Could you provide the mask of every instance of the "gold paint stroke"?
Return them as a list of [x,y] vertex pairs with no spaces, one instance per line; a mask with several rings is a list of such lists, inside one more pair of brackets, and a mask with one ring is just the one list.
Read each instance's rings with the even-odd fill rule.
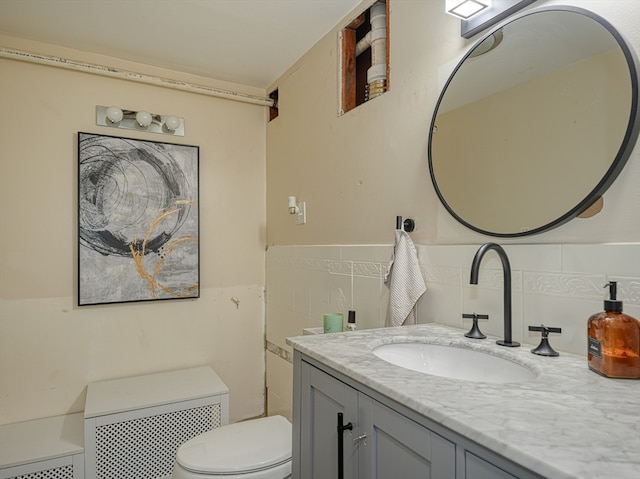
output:
[[[153,274],[148,273],[144,268],[143,261],[146,251],[146,246],[148,241],[158,224],[168,217],[181,211],[177,208],[159,214],[152,222],[148,228],[139,250],[135,248],[136,240],[135,238],[129,246],[136,268],[141,278],[148,283],[151,291],[152,298],[157,299],[158,289],[172,296],[183,298],[192,297],[189,293],[198,289],[198,285],[192,285],[181,288],[180,290],[172,289],[160,283],[157,279],[167,259],[171,254],[176,246],[182,243],[194,240],[192,236],[185,236],[168,242],[163,248],[163,253],[155,265]],[[192,200],[177,200],[176,205],[193,204]]]

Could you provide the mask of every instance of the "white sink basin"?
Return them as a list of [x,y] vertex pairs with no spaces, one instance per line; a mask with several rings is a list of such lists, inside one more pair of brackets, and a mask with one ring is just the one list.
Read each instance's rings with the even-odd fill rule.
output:
[[536,374],[526,367],[507,359],[479,351],[450,346],[419,343],[391,343],[374,348],[373,353],[378,357],[392,364],[408,369],[425,373],[431,375],[460,380],[497,383],[524,382],[535,378]]

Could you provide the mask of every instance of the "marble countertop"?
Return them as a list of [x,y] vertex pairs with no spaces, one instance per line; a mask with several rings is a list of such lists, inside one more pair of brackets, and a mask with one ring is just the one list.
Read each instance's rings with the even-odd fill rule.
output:
[[[287,338],[287,343],[300,352],[408,407],[426,417],[543,476],[556,479],[570,478],[577,479],[615,477],[619,479],[638,479],[640,475],[640,380],[626,380],[605,378],[589,370],[585,357],[560,352],[559,357],[540,357],[529,352],[535,345],[524,344],[518,348],[507,348],[496,345],[495,338],[472,340],[464,337],[465,331],[431,322],[431,324]],[[420,342],[451,345],[480,350],[515,361],[532,369],[538,376],[529,382],[503,384],[463,381],[429,375],[395,366],[375,356],[372,351],[376,346],[395,342]]]

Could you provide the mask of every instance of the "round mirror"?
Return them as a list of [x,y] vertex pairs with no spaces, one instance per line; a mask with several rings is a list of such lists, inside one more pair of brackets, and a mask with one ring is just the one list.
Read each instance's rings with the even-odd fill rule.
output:
[[574,7],[551,7],[525,13],[495,29],[479,41],[459,63],[445,85],[434,111],[429,139],[429,165],[433,184],[442,203],[457,220],[477,232],[497,237],[512,237],[536,234],[558,226],[580,214],[603,194],[623,168],[638,136],[638,68],[634,54],[611,24],[591,12]]

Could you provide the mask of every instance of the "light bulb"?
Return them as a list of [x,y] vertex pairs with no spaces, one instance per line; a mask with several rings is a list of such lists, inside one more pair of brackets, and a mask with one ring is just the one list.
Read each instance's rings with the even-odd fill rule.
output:
[[136,115],[136,120],[141,127],[147,127],[151,124],[152,120],[152,116],[150,113],[143,111],[139,111]]
[[298,208],[295,196],[289,196],[288,199],[288,208],[289,214],[295,214],[298,212]]
[[120,122],[123,118],[123,112],[120,108],[112,106],[106,109],[106,115],[110,122],[115,123],[116,123]]
[[180,126],[181,123],[179,118],[175,116],[168,116],[165,120],[165,125],[168,130],[173,131],[177,130]]

